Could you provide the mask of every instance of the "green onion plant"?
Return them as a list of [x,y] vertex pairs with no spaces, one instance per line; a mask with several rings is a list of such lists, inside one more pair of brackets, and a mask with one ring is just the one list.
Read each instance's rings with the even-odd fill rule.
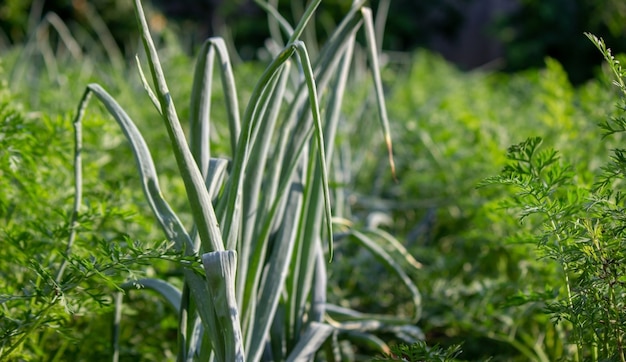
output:
[[[343,219],[334,219],[330,184],[333,155],[343,97],[346,92],[358,30],[363,29],[382,131],[393,173],[392,147],[380,73],[372,13],[363,1],[354,1],[350,10],[313,60],[300,38],[321,0],[311,1],[298,24],[293,28],[270,3],[258,2],[268,13],[272,22],[286,37],[275,39],[276,44],[282,44],[257,82],[242,113],[229,55],[224,40],[210,37],[201,47],[196,64],[189,108],[189,131],[184,132],[139,0],[134,0],[135,9],[149,71],[147,76],[137,61],[143,85],[157,113],[165,125],[193,219],[193,225],[185,225],[161,193],[158,175],[148,146],[132,119],[111,95],[99,84],[88,85],[80,101],[74,121],[76,199],[72,221],[78,217],[81,201],[82,120],[90,100],[94,96],[115,119],[132,148],[145,197],[166,238],[181,256],[182,273],[181,288],[160,279],[142,278],[122,285],[126,291],[142,286],[157,291],[178,313],[178,361],[252,361],[311,360],[320,352],[326,360],[342,360],[341,341],[348,340],[388,352],[387,344],[376,334],[391,334],[407,343],[414,343],[423,336],[415,324],[419,318],[420,302],[419,292],[405,271],[406,265],[418,265],[394,238],[378,229],[357,230]],[[368,314],[326,303],[327,263],[333,260],[334,227],[341,228],[340,238],[348,237],[374,254],[385,267],[399,276],[413,297],[414,313],[410,318]],[[211,115],[214,67],[219,72],[228,120],[230,159],[217,157],[211,153]],[[114,333],[119,332],[124,295],[117,294]],[[113,339],[113,361],[120,359],[119,340],[116,333]],[[65,252],[72,253],[71,236]],[[64,279],[62,267],[57,274],[58,281]]]

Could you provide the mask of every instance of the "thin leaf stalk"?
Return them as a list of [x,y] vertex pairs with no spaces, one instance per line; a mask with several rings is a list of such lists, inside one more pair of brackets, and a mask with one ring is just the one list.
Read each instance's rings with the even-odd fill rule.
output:
[[189,132],[190,136],[190,149],[203,178],[206,179],[209,166],[210,154],[210,119],[212,80],[215,52],[214,48],[210,42],[205,42],[202,46],[194,70],[194,76],[190,101],[190,108],[189,112],[190,126]]
[[61,280],[67,265],[69,256],[76,238],[77,230],[79,225],[78,220],[79,211],[82,204],[82,194],[83,190],[82,179],[82,151],[83,147],[82,136],[82,120],[91,95],[91,91],[85,90],[81,98],[73,123],[74,132],[74,199],[69,226],[70,230],[65,252],[65,257],[60,266],[55,279],[58,284]]
[[353,34],[347,43],[345,50],[340,56],[341,60],[338,66],[337,74],[333,84],[331,85],[330,90],[331,95],[325,108],[326,112],[324,132],[324,137],[327,141],[326,146],[326,164],[330,168],[333,157],[333,153],[335,146],[334,141],[336,137],[337,129],[340,117],[341,107],[345,93],[352,60],[355,42]]
[[321,2],[321,0],[312,0],[309,4],[293,32],[289,38],[288,43],[296,43],[301,36],[306,26],[309,22],[313,15],[315,11]]
[[277,42],[278,45],[285,46],[280,35],[280,28],[291,38],[294,33],[294,29],[284,17],[277,10],[275,5],[259,0],[255,0],[255,3],[268,13],[268,17],[271,35],[273,40]]
[[114,317],[112,325],[112,339],[111,343],[112,357],[112,362],[118,362],[120,355],[120,344],[119,338],[121,330],[122,310],[123,292],[119,291],[114,294]]
[[[192,129],[191,135],[194,137],[193,127],[199,127],[198,123],[206,123],[203,127],[208,127],[210,117],[209,116],[211,99],[210,99],[214,58],[217,57],[219,63],[221,84],[223,93],[225,97],[225,109],[227,113],[229,128],[231,152],[234,154],[236,149],[240,133],[241,125],[236,85],[230,59],[225,41],[221,38],[215,37],[211,37],[204,42],[196,63],[196,70],[194,73],[194,84],[192,94],[192,109],[197,111],[191,115]],[[206,147],[210,148],[208,135],[204,135],[207,140]],[[197,108],[206,106],[205,110]]]
[[[566,262],[561,259],[560,263],[563,270],[568,307],[570,310],[571,315],[574,320],[572,322],[576,336],[576,340],[577,352],[574,357],[574,361],[578,361],[584,354],[583,350],[582,331],[580,330],[579,315],[575,312],[573,302],[573,295],[571,289],[571,283],[569,277],[569,267]],[[550,224],[556,239],[560,255],[564,255],[565,251],[562,244],[562,240],[560,235],[554,218],[550,214]]]
[[324,211],[326,218],[326,231],[328,240],[329,260],[332,260],[333,255],[332,210],[331,212],[330,198],[327,161],[325,151],[324,132],[321,119],[317,91],[311,64],[304,43],[297,41],[296,46],[303,69],[309,93],[309,99],[315,127],[315,136],[317,144],[319,167],[320,165],[321,185],[323,195],[324,207]]
[[393,148],[384,94],[380,72],[380,67],[378,59],[378,53],[376,43],[376,36],[373,21],[372,10],[366,7],[362,7],[361,11],[364,21],[364,27],[367,44],[367,48],[373,77],[379,114],[379,118],[383,132],[384,140],[387,148],[388,156],[388,160],[391,170],[393,178],[396,179],[395,163],[393,157]]
[[156,86],[157,95],[163,114],[163,118],[172,144],[172,148],[183,180],[195,223],[202,242],[203,250],[207,252],[224,250],[224,245],[215,213],[199,170],[190,151],[180,124],[173,101],[169,92],[153,41],[150,34],[140,0],[134,0],[135,8],[142,39],[150,67],[153,81]]
[[190,289],[188,283],[185,281],[182,288],[181,295],[181,299],[178,316],[177,346],[178,350],[177,361],[182,362],[187,360],[187,352],[190,346],[188,345],[190,330],[190,326],[194,326],[191,322],[196,318],[191,307]]
[[153,105],[159,114],[162,115],[162,112],[159,101],[157,97],[148,82],[142,67],[138,56],[136,54],[135,59],[135,63],[140,77],[140,81],[143,87],[150,99]]
[[314,161],[316,157],[316,152],[310,151],[308,156],[309,160],[305,166],[306,178],[305,191],[302,218],[298,226],[298,233],[292,266],[293,270],[290,274],[291,280],[289,284],[289,312],[287,316],[287,330],[291,333],[290,337],[298,336],[302,332],[304,320],[300,317],[305,315],[308,300],[311,289],[314,272],[314,263],[315,241],[322,229],[322,217],[323,197],[320,193],[322,180],[319,176],[321,165]]

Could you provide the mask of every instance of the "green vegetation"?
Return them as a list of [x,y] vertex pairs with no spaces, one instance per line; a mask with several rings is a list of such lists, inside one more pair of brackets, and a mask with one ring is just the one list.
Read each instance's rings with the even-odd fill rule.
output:
[[[625,162],[623,148],[614,149],[610,160],[600,171],[591,188],[586,180],[579,178],[572,165],[561,161],[558,152],[551,149],[540,150],[541,138],[532,137],[521,143],[510,147],[507,156],[509,161],[499,176],[486,179],[483,184],[500,184],[514,187],[514,195],[503,203],[503,207],[517,212],[521,221],[532,226],[533,231],[520,237],[520,241],[535,241],[542,259],[557,265],[561,280],[556,279],[547,284],[545,293],[530,293],[517,295],[513,303],[518,304],[541,301],[547,304],[545,308],[567,344],[575,345],[576,349],[572,351],[565,350],[561,356],[549,356],[576,360],[606,360],[625,361],[624,336],[626,331],[624,278],[626,271],[623,237],[623,198],[620,188]],[[605,57],[615,77],[622,99],[619,112],[614,118],[601,124],[606,136],[624,132],[625,124],[623,102],[626,98],[625,72],[601,39],[588,35]]]
[[[602,57],[581,33],[588,32],[601,36],[618,52],[626,52],[626,44],[622,41],[626,33],[626,7],[622,0],[502,0],[495,4],[484,4],[478,0],[440,1],[419,2],[412,0],[369,0],[369,6],[374,10],[383,49],[405,52],[424,47],[431,47],[441,39],[447,39],[453,43],[462,37],[466,24],[492,39],[488,48],[503,46],[501,59],[487,65],[511,72],[544,66],[544,58],[550,57],[560,62],[572,81],[578,85],[594,77],[594,68],[601,63]],[[0,3],[0,45],[23,42],[30,37],[45,37],[45,30],[40,27],[40,19],[48,19],[53,12],[92,55],[99,53],[116,61],[121,54],[131,59],[136,50],[138,32],[132,10],[132,3],[126,0],[5,0]],[[157,36],[178,34],[178,45],[189,54],[195,54],[207,36],[223,36],[228,45],[238,50],[238,56],[248,60],[256,59],[258,48],[262,48],[266,39],[274,35],[278,28],[271,26],[271,20],[259,5],[264,1],[230,0],[197,1],[193,0],[147,0],[143,5],[153,11],[148,20]],[[316,39],[327,39],[350,6],[351,1],[335,0],[324,0],[301,37],[314,53]],[[296,23],[304,13],[306,2],[289,0],[268,0],[291,23]]]
[[273,29],[281,29],[263,51],[265,63],[232,63],[224,42],[216,37],[205,42],[194,60],[184,55],[174,37],[150,35],[138,0],[137,18],[143,41],[137,60],[146,73],[105,52],[90,53],[87,41],[52,20],[46,28],[50,38],[32,38],[25,46],[4,51],[0,73],[0,191],[0,360],[286,360],[299,357],[313,360],[512,361],[623,361],[626,323],[624,304],[623,186],[626,74],[601,40],[589,35],[609,64],[591,81],[573,88],[561,64],[548,57],[545,68],[514,74],[460,72],[436,56],[423,51],[413,53],[408,68],[392,62],[377,65],[375,27],[369,9],[359,2],[349,9],[327,42],[311,45],[298,41],[318,3],[313,1],[293,27],[269,7]]

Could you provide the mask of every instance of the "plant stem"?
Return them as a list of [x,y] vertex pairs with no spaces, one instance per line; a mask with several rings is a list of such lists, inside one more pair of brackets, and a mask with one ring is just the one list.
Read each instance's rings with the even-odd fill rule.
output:
[[[559,260],[563,269],[567,298],[568,307],[569,307],[572,319],[574,319],[573,324],[574,332],[576,335],[577,354],[573,357],[575,361],[579,361],[580,357],[583,356],[582,333],[580,330],[578,314],[574,311],[573,300],[569,276],[569,268],[566,262],[561,258]],[[562,240],[558,232],[557,227],[553,217],[550,215],[550,221],[554,234],[556,237],[560,255],[561,257],[565,252],[562,244]]]
[[78,226],[78,215],[82,200],[82,125],[81,120],[85,112],[91,93],[87,88],[84,93],[78,107],[76,115],[73,121],[74,133],[74,183],[75,187],[73,208],[70,221],[70,231],[65,253],[65,258],[62,262],[55,278],[56,282],[60,283],[67,265],[67,261],[76,238],[76,230]]

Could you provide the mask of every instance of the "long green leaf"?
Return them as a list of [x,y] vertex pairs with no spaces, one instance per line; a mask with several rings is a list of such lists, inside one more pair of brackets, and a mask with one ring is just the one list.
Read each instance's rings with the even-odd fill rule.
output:
[[313,285],[311,292],[311,304],[307,319],[311,321],[321,322],[324,320],[327,300],[327,281],[328,279],[323,249],[320,240],[316,243],[315,262]]
[[321,119],[316,85],[310,61],[304,43],[297,41],[295,45],[301,62],[304,73],[304,77],[308,88],[309,98],[315,129],[315,136],[317,143],[319,165],[321,172],[321,179],[326,220],[326,229],[328,241],[329,253],[329,259],[332,260],[333,253],[332,230],[332,214],[330,202],[330,197],[328,175],[326,163],[326,158],[324,136],[324,132]]
[[315,11],[321,2],[321,0],[312,0],[308,5],[305,11],[301,17],[296,27],[290,37],[287,43],[296,43],[300,38],[305,28],[309,23],[314,14]]
[[378,315],[363,313],[350,309],[331,304],[327,304],[326,308],[328,313],[327,316],[331,322],[329,323],[339,330],[366,333],[375,333],[394,334],[398,337],[409,343],[424,339],[424,334],[419,327],[404,320],[404,323],[388,318],[377,318]]
[[323,323],[312,322],[305,331],[289,355],[287,359],[288,362],[307,361],[312,361],[315,354],[321,347],[333,330],[333,327]]
[[156,95],[149,84],[147,80],[139,58],[136,54],[135,61],[142,85],[144,89],[148,95],[151,101],[158,113],[162,115],[161,107],[158,99]]
[[389,347],[383,340],[376,336],[371,334],[357,331],[349,331],[343,333],[342,338],[349,340],[356,345],[362,346],[370,350],[378,351],[380,353],[389,353],[390,351]]
[[367,48],[373,77],[380,120],[384,138],[388,153],[388,157],[392,175],[395,179],[396,175],[395,168],[395,164],[393,158],[393,150],[391,137],[391,133],[389,127],[389,123],[384,95],[384,90],[382,84],[378,59],[378,48],[376,44],[376,37],[371,9],[364,7],[360,9],[364,20],[364,27],[367,44]]
[[[405,271],[399,260],[391,256],[380,243],[374,240],[367,235],[356,230],[352,230],[351,233],[355,240],[367,249],[389,270],[399,277],[399,278],[411,294],[414,307],[414,313],[411,319],[412,322],[416,322],[419,320],[421,312],[421,295],[417,287]],[[391,318],[379,315],[375,318],[392,324],[405,323],[407,319],[393,317]]]
[[283,219],[282,226],[273,242],[272,248],[265,274],[257,304],[253,327],[246,345],[249,357],[253,360],[257,360],[263,351],[263,344],[271,325],[284,285],[288,271],[294,245],[293,241],[295,237],[296,226],[302,207],[302,184],[293,184],[288,198],[288,202]]
[[78,217],[82,201],[83,192],[82,157],[83,142],[82,131],[82,119],[91,94],[90,92],[85,92],[80,102],[73,122],[74,134],[74,200],[70,223],[70,231],[65,252],[66,256],[60,266],[56,275],[55,279],[58,284],[61,280],[68,263],[68,258],[71,252],[76,236],[78,224]]
[[216,310],[220,339],[211,341],[215,345],[221,346],[216,349],[217,359],[223,361],[232,361],[243,362],[245,359],[244,355],[243,342],[238,314],[238,308],[235,296],[236,252],[230,250],[226,251],[218,251],[203,254],[202,258],[209,287],[210,295]]
[[227,177],[227,171],[229,160],[221,158],[212,158],[209,162],[209,166],[207,175],[206,180],[206,187],[208,191],[210,199],[214,199],[217,197],[221,187],[223,186]]
[[172,309],[178,311],[180,307],[182,295],[181,291],[171,284],[163,280],[154,278],[144,278],[134,281],[125,283],[120,286],[125,290],[140,289],[146,288],[156,292],[164,298]]
[[[193,250],[193,246],[190,238],[181,222],[169,205],[163,197],[160,189],[156,169],[146,142],[134,123],[123,109],[102,87],[97,84],[91,84],[86,88],[86,93],[93,93],[100,102],[101,102],[116,121],[129,142],[136,161],[143,190],[149,205],[163,230],[168,240],[174,241],[176,247],[180,250]],[[83,97],[83,102],[88,102],[88,98]]]
[[[268,18],[276,22],[283,30],[290,38],[294,32],[293,27],[289,23],[278,11],[275,6],[263,1],[259,0],[255,0],[255,3],[268,13]],[[278,39],[279,33],[275,31],[273,38],[278,44],[283,45],[285,44],[279,42],[280,38]]]
[[191,130],[190,128],[192,153],[201,167],[201,173],[206,177],[206,164],[210,156],[209,128],[213,66],[215,55],[218,57],[222,87],[226,102],[225,106],[229,121],[231,149],[234,154],[240,131],[240,122],[239,107],[235,82],[229,55],[225,42],[220,38],[213,37],[206,40],[201,49],[196,64],[191,100],[190,111]]
[[120,352],[119,339],[121,331],[122,308],[123,294],[121,291],[114,293],[114,313],[112,333],[111,343],[112,357],[112,362],[118,362]]
[[211,42],[207,41],[202,45],[195,66],[191,97],[189,114],[190,122],[190,148],[193,156],[203,177],[207,177],[210,155],[210,116],[213,68],[215,52]]
[[204,252],[224,250],[224,246],[217,219],[202,177],[187,144],[184,133],[181,127],[172,98],[169,92],[165,78],[159,61],[157,52],[152,40],[141,4],[139,0],[135,0],[135,9],[142,39],[152,74],[153,81],[156,86],[156,95],[158,99],[180,173],[184,181],[187,196],[203,247]]

